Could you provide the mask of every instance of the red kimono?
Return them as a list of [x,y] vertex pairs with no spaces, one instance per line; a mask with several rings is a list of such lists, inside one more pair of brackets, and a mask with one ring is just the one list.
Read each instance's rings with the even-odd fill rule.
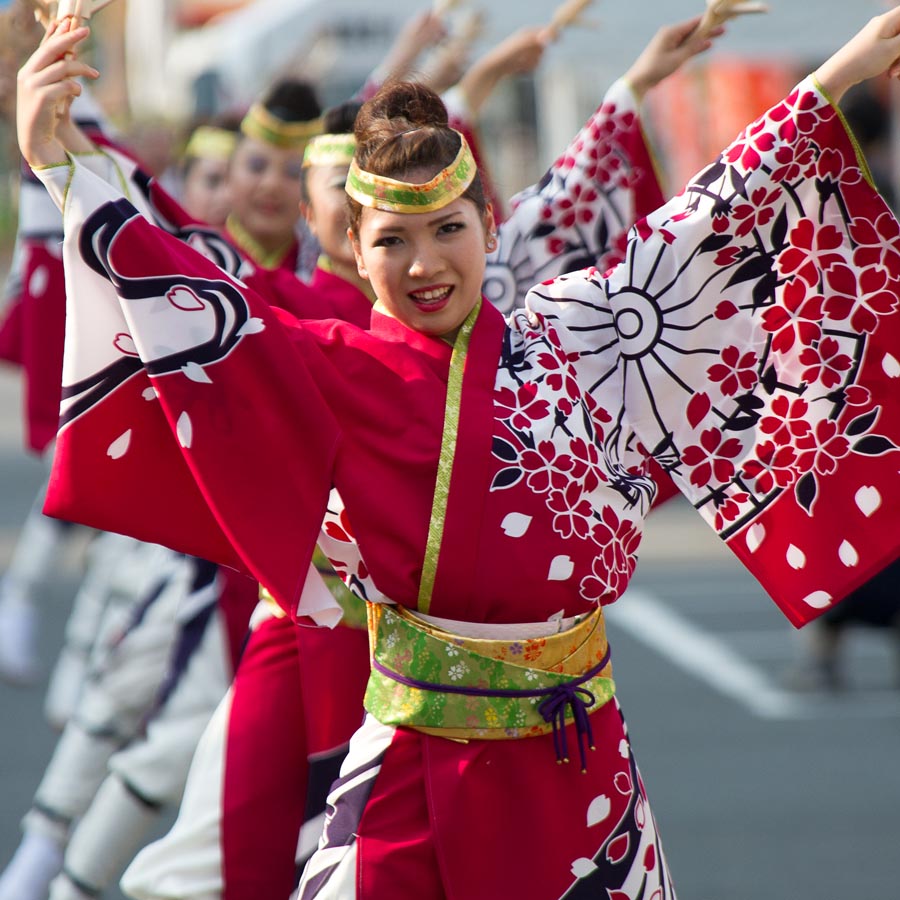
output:
[[[76,165],[65,203],[70,314],[64,421],[47,510],[186,550],[252,572],[294,615],[303,615],[300,589],[333,484],[344,500],[343,545],[328,550],[335,568],[366,598],[418,610],[424,574],[429,574],[429,614],[488,627],[582,614],[620,597],[635,566],[643,521],[656,490],[649,464],[659,462],[796,625],[808,621],[899,555],[900,511],[897,505],[900,404],[897,346],[900,226],[869,183],[837,113],[809,80],[756,123],[680,195],[633,229],[622,264],[606,273],[590,268],[536,288],[508,324],[485,303],[459,351],[379,315],[368,333],[339,322],[301,322],[272,310],[248,288],[153,227]],[[307,871],[300,896],[382,898],[408,894],[455,898],[610,896],[618,900],[675,896],[617,705],[611,700],[591,716],[597,745],[586,774],[555,764],[552,737],[459,743],[367,719],[334,786],[324,842]],[[463,379],[446,419],[456,424],[455,454],[441,455],[451,373]],[[439,554],[429,553],[436,484],[445,485]],[[64,168],[40,173],[61,194],[70,173]]]

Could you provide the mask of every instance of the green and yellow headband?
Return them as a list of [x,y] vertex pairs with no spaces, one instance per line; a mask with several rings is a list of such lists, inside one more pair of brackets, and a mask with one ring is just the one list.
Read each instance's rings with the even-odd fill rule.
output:
[[299,149],[305,146],[311,138],[321,134],[323,125],[321,118],[298,122],[289,122],[281,119],[274,115],[260,103],[253,103],[241,123],[241,132],[245,135],[278,147],[288,149]]
[[351,134],[323,134],[311,139],[305,148],[303,164],[304,168],[314,167],[351,165],[356,147],[355,137]]
[[431,212],[443,208],[464,194],[473,181],[477,173],[477,167],[470,148],[463,135],[458,133],[460,140],[460,149],[454,161],[425,184],[416,184],[396,180],[362,170],[355,159],[351,164],[346,183],[346,192],[361,205],[388,212],[409,213]]
[[184,153],[184,158],[197,158],[221,160],[229,159],[237,143],[237,135],[232,131],[212,126],[200,126],[194,130],[187,143]]

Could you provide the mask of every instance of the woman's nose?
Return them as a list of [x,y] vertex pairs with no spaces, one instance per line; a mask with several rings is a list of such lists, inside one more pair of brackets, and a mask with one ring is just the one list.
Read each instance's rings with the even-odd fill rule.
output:
[[428,278],[443,268],[443,260],[436,248],[425,243],[415,245],[409,268],[409,275],[416,278]]

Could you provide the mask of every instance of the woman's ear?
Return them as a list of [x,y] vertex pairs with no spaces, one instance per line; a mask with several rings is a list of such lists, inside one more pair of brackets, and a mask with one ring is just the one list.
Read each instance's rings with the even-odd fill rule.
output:
[[485,207],[485,210],[483,214],[483,219],[486,233],[496,233],[497,229],[497,224],[495,218],[494,211],[492,203],[488,202]]
[[353,229],[348,227],[347,232],[347,237],[353,251],[356,262],[358,273],[361,278],[368,280],[368,273],[364,263],[358,238]]
[[301,200],[299,205],[301,216],[304,218],[310,232],[315,237],[317,233],[316,229],[315,215],[311,204]]
[[495,251],[498,245],[497,234],[497,227],[492,204],[488,203],[483,214],[483,223],[485,231],[485,249],[487,253],[491,253]]

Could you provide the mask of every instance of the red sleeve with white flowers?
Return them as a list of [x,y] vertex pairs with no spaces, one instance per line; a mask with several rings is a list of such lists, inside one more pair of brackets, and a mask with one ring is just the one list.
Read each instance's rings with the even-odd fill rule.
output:
[[[745,131],[716,161],[692,180],[682,193],[633,229],[625,261],[607,276],[590,269],[536,289],[528,298],[531,312],[554,319],[569,343],[581,383],[597,394],[620,424],[620,441],[634,436],[669,471],[685,495],[753,573],[796,625],[814,618],[900,555],[900,292],[900,226],[877,191],[839,112],[810,78]],[[602,393],[612,370],[625,386],[617,398]]]

